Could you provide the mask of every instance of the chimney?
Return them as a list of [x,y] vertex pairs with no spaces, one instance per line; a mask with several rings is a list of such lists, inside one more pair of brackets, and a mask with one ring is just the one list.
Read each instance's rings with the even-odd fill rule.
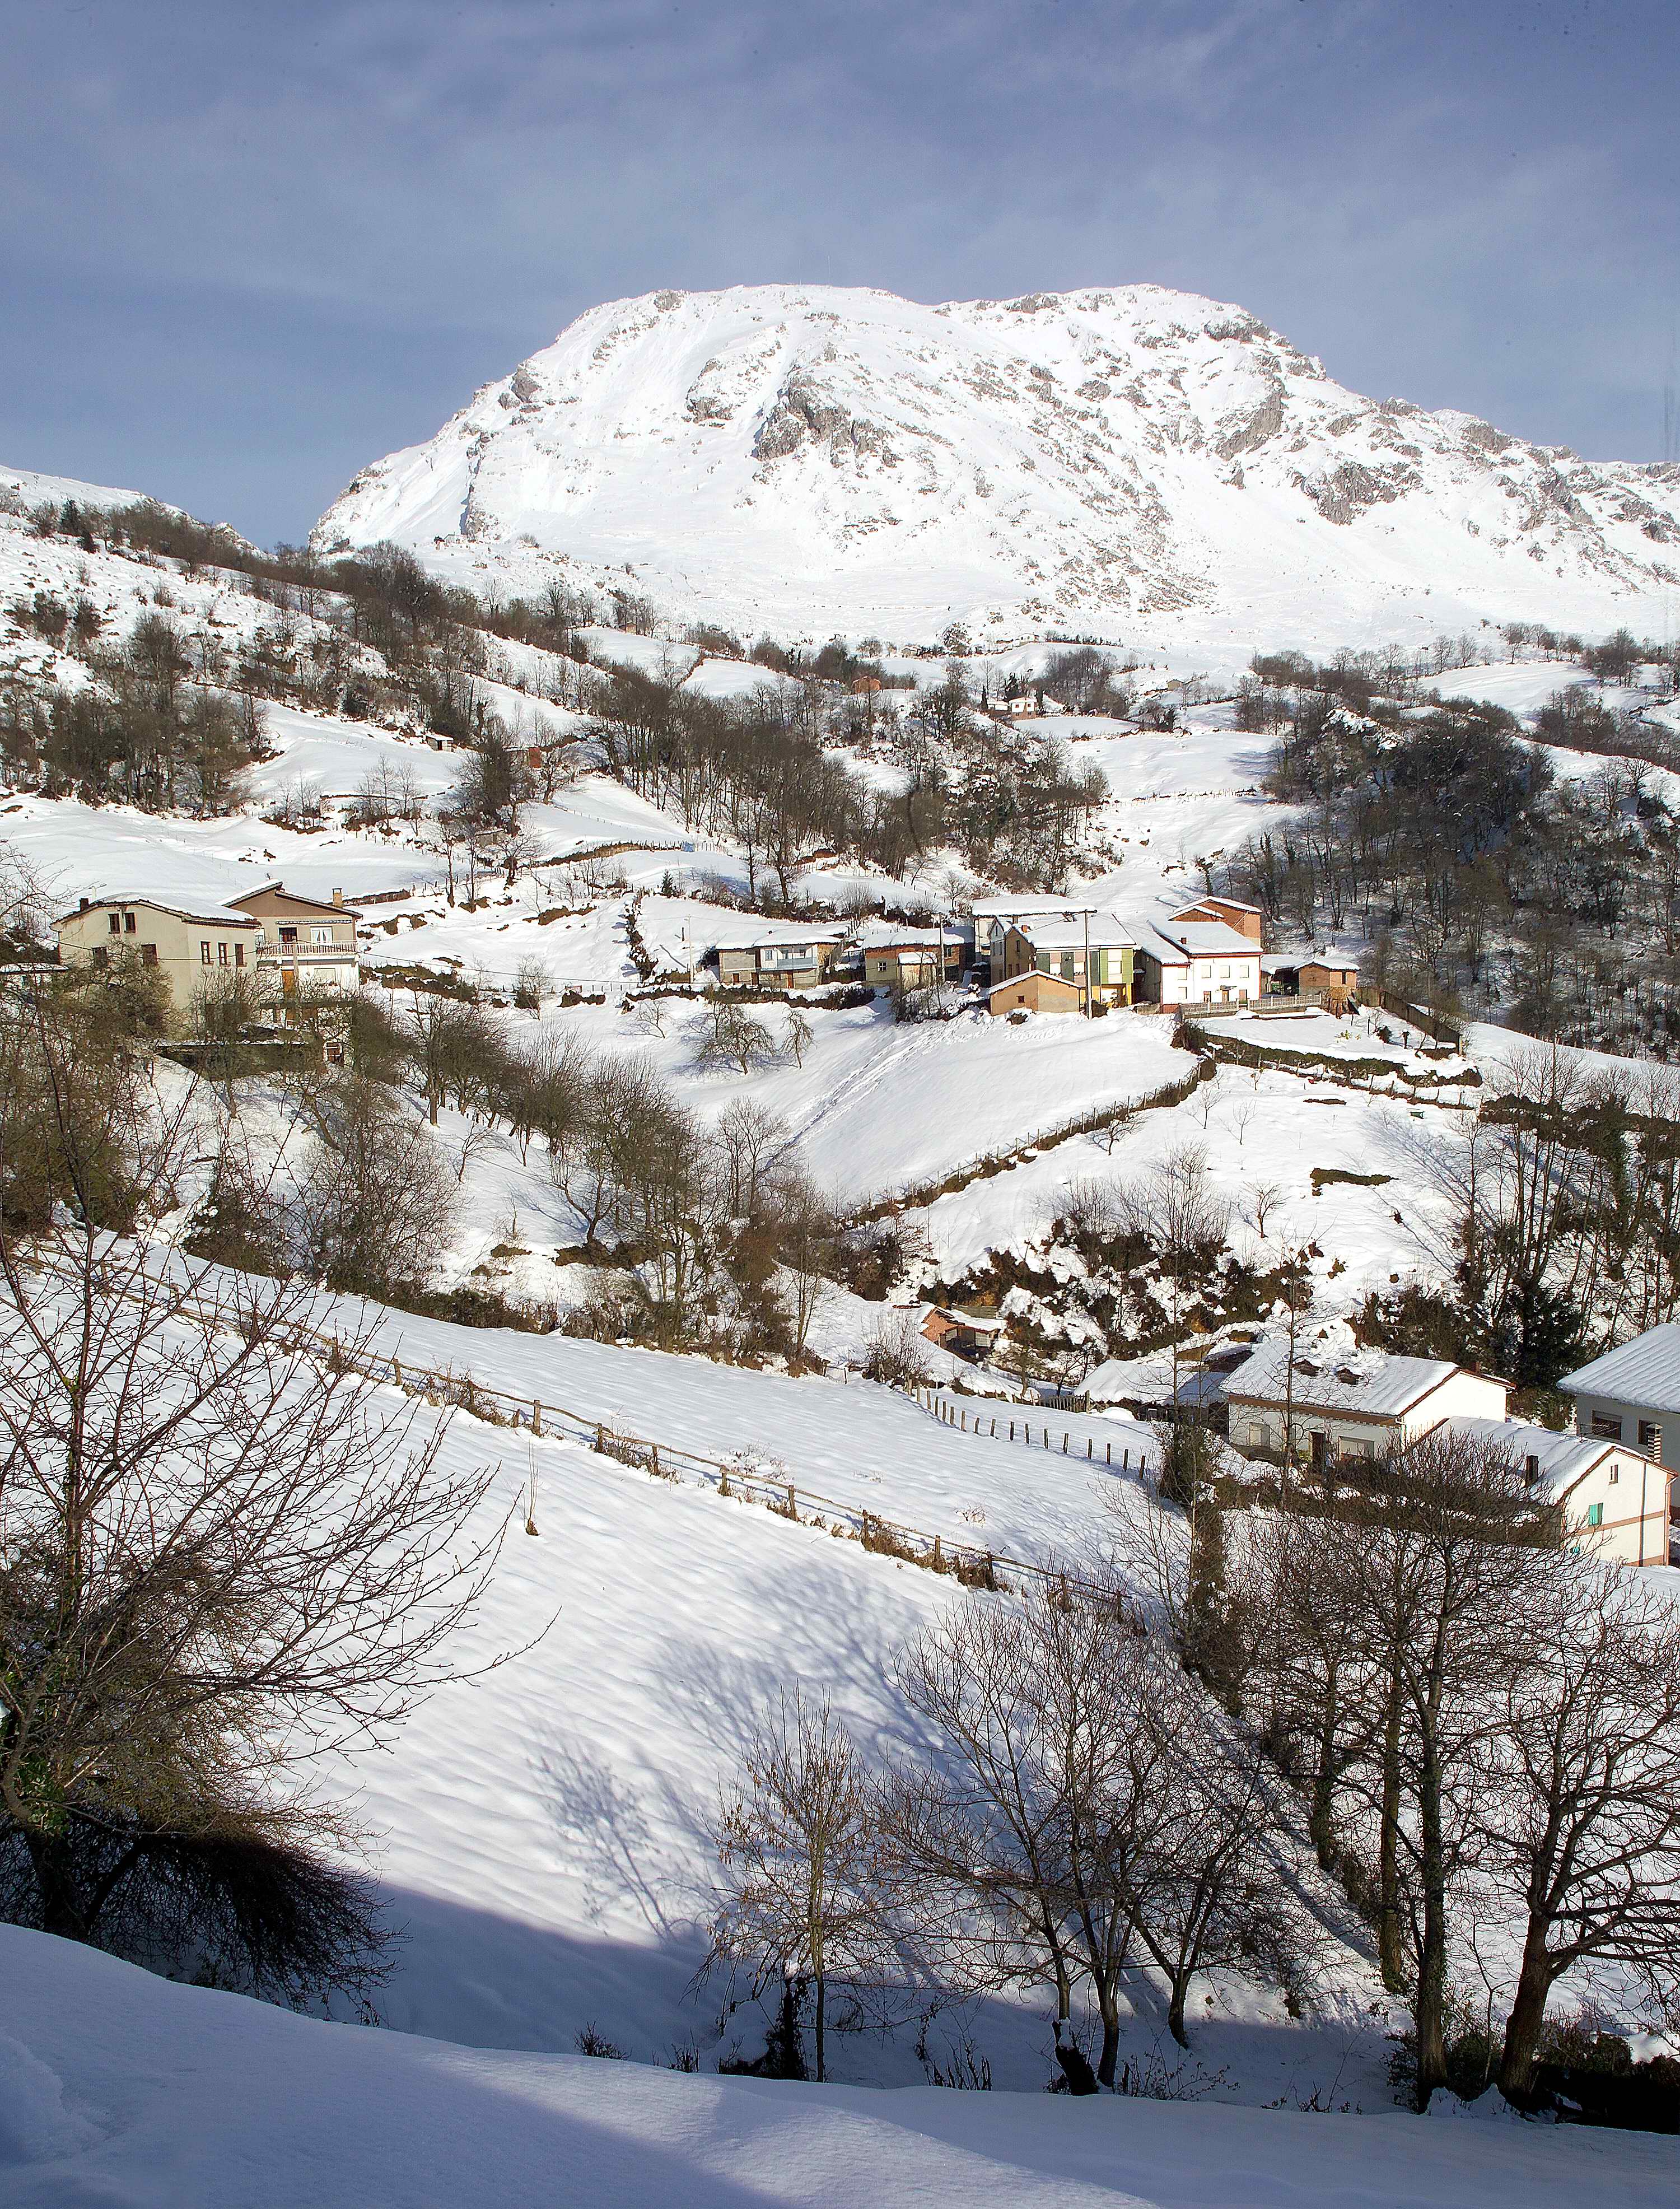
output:
[[332,902],[335,906],[342,906],[344,903],[344,890],[340,888],[334,888],[331,894]]
[[83,896],[79,899],[79,911],[84,912],[88,909],[90,902],[88,897]]

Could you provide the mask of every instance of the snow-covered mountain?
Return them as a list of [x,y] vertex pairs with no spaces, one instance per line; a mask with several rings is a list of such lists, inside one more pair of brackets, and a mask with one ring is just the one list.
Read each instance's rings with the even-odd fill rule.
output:
[[448,574],[532,589],[558,573],[646,593],[667,614],[777,632],[926,640],[961,619],[981,638],[1073,630],[1135,644],[1199,644],[1215,659],[1258,643],[1322,646],[1416,638],[1489,618],[1661,630],[1680,576],[1680,466],[1593,462],[1512,437],[1467,414],[1361,397],[1241,308],[1153,286],[926,307],[880,291],[774,285],[702,293],[659,292],[593,309],[506,378],[487,385],[428,442],[390,455],[362,472],[317,525],[322,546],[398,540]]

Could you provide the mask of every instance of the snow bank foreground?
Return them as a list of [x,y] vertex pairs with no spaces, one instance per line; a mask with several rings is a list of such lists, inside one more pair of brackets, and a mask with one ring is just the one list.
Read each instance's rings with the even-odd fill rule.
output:
[[342,2203],[348,2209],[551,2209],[575,2203],[613,2209],[769,2209],[774,2205],[1062,2209],[1119,2201],[1136,2209],[1250,2209],[1250,2205],[1384,2204],[1386,2209],[1481,2209],[1511,2202],[1532,2209],[1614,2200],[1625,2209],[1674,2200],[1674,2145],[1656,2137],[1472,2122],[1420,2124],[1407,2116],[1346,2117],[1129,2100],[802,2086],[677,2074],[595,2059],[472,2050],[381,2030],[319,2023],[232,1995],[183,1987],[49,1937],[0,1927],[0,1968],[9,1993],[0,2039],[0,2198],[15,2209],[305,2209]]

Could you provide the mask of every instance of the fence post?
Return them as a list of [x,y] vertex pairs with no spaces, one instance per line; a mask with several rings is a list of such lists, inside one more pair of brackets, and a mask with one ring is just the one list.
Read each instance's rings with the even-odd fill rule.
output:
[[936,1572],[942,1572],[942,1567],[940,1537],[936,1532],[933,1538],[932,1552],[932,1568]]
[[996,1438],[997,1418],[993,1417],[991,1420],[990,1431],[990,1438]]
[[1063,1443],[1062,1454],[1069,1454],[1069,1434],[1064,1430]]
[[659,1446],[655,1443],[650,1446],[651,1466],[650,1470],[653,1477],[659,1477]]
[[966,1409],[960,1412],[961,1430],[966,1433]]
[[402,1370],[400,1359],[394,1355],[392,1362],[395,1384],[400,1389],[403,1384]]
[[1129,1446],[1123,1448],[1123,1470],[1129,1470]]
[[604,1424],[598,1423],[596,1430],[596,1437],[595,1447],[598,1454],[605,1454],[604,1441]]
[[794,1484],[789,1481],[786,1489],[787,1514],[790,1520],[797,1520],[796,1494]]
[[1111,1468],[1111,1442],[1105,1444],[1105,1464]]
[[533,1431],[539,1436],[542,1433],[542,1408],[539,1401],[533,1399]]
[[1093,1439],[1087,1436],[1087,1460],[1093,1457]]

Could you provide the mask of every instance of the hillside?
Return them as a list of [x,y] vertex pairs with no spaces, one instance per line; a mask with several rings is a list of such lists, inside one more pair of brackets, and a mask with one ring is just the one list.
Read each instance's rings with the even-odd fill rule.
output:
[[1680,469],[1596,462],[1516,439],[1467,414],[1360,396],[1243,309],[1153,286],[925,306],[878,291],[771,285],[707,293],[662,292],[596,307],[508,376],[485,386],[431,440],[366,466],[320,521],[314,539],[323,549],[395,539],[453,578],[536,592],[549,578],[647,594],[667,615],[744,631],[933,642],[954,620],[996,641],[1071,629],[1153,651],[1186,647],[1214,666],[1241,663],[1258,641],[1332,647],[1405,641],[1484,617],[1658,630],[1680,566]]

